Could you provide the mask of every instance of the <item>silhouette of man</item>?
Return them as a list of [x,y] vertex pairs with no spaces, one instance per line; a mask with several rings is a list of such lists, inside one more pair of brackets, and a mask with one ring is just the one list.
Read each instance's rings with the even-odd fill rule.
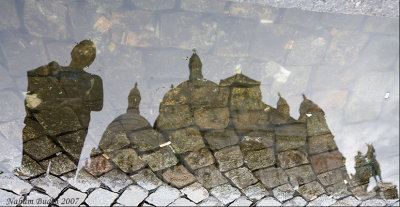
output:
[[26,168],[19,169],[32,177],[33,169],[27,169],[27,166],[31,166],[33,161],[39,162],[54,157],[54,154],[64,153],[68,159],[72,160],[77,165],[88,129],[91,111],[101,111],[103,104],[103,96],[102,79],[98,76],[85,72],[84,68],[88,67],[94,60],[96,56],[96,48],[92,41],[88,40],[83,40],[72,49],[71,54],[72,59],[69,66],[61,66],[56,62],[51,62],[48,64],[27,72],[28,80],[28,87],[25,101],[26,117],[24,121],[26,125],[23,131],[23,158],[21,166]]

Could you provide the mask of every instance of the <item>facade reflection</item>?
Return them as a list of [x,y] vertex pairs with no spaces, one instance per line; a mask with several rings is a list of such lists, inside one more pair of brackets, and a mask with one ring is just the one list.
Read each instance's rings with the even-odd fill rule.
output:
[[[381,181],[379,165],[375,158],[373,146],[369,145],[367,155],[357,155],[356,175],[349,176],[345,167],[345,159],[340,152],[325,119],[325,113],[320,107],[304,95],[299,111],[300,115],[298,119],[291,118],[288,112],[290,108],[286,101],[280,94],[276,109],[262,102],[260,83],[242,74],[239,69],[235,75],[221,81],[217,84],[204,78],[202,74],[202,64],[199,56],[194,52],[189,61],[189,80],[171,88],[165,95],[160,105],[160,114],[156,121],[153,129],[147,120],[139,114],[140,93],[136,84],[129,94],[127,112],[121,115],[109,124],[102,137],[98,149],[92,151],[90,162],[86,162],[85,170],[97,178],[116,192],[130,185],[134,181],[145,190],[152,190],[161,185],[168,185],[183,190],[188,188],[209,191],[212,195],[226,194],[231,196],[219,199],[225,205],[235,200],[241,193],[251,197],[251,191],[257,191],[263,198],[271,190],[275,198],[285,200],[281,194],[291,197],[296,193],[309,202],[320,196],[326,195],[334,199],[341,199],[351,195],[363,199],[377,197],[387,199],[398,198],[396,186]],[[367,192],[368,183],[371,176],[379,178],[378,187]]]

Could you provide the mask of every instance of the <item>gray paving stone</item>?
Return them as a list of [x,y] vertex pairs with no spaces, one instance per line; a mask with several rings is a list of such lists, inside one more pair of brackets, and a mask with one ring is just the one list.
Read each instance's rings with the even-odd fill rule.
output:
[[160,104],[159,116],[157,118],[155,125],[158,129],[163,130],[171,130],[184,127],[190,126],[191,122],[192,124],[192,119],[190,109],[191,108],[187,105],[162,105]]
[[164,138],[161,133],[153,129],[148,129],[144,130],[136,131],[132,133],[130,133],[128,137],[130,141],[134,146],[136,148],[140,151],[145,151],[152,150],[158,148],[161,144],[165,142]]
[[77,167],[65,154],[61,154],[56,157],[52,158],[48,160],[45,160],[39,163],[44,169],[48,169],[48,168],[50,164],[50,172],[56,175],[61,175],[61,174],[69,172],[76,169]]
[[69,189],[63,193],[57,200],[58,202],[57,204],[60,206],[64,206],[79,205],[82,203],[83,203],[87,196],[87,194],[71,189]]
[[334,184],[330,186],[326,187],[326,191],[328,195],[332,197],[332,198],[337,200],[339,199],[347,196],[352,195],[352,193],[348,191],[347,186],[344,182],[341,182]]
[[237,57],[244,56],[248,56],[248,49],[250,40],[253,36],[253,31],[255,30],[256,26],[255,22],[241,19],[224,19],[224,24],[220,25],[218,30],[214,52],[215,55],[224,56],[232,56]]
[[330,13],[323,13],[320,20],[321,24],[325,26],[325,27],[329,27],[338,29],[347,30],[360,30],[363,25],[364,24],[362,24],[365,18],[365,16],[361,15],[338,14]]
[[199,130],[197,128],[191,127],[192,128],[179,129],[169,134],[169,138],[171,142],[171,145],[176,153],[183,153],[185,152],[198,150],[204,147],[205,147],[204,142],[201,135]]
[[22,203],[24,198],[23,196],[20,196],[7,191],[1,190],[0,188],[0,197],[3,198],[7,198],[5,199],[0,199],[0,205],[5,206],[16,206],[18,204]]
[[[274,78],[271,88],[269,92],[269,96],[276,96],[277,93],[281,93],[286,97],[292,99],[295,97],[299,97],[301,93],[307,89],[309,81],[311,80],[313,72],[312,67],[304,65],[300,66],[286,66],[278,65],[277,73],[271,77],[271,75],[269,79]],[[292,118],[284,117],[280,119],[274,117],[279,117],[276,115],[271,113],[273,123],[279,124],[284,123],[289,123],[294,120],[290,119]],[[264,93],[268,91],[263,91]]]
[[[47,56],[45,50],[42,39],[37,38],[30,41],[25,38],[21,34],[17,33],[7,33],[2,36],[1,47],[4,57],[7,61],[7,65],[9,70],[9,76],[21,76],[21,74],[26,74],[26,71],[42,65],[48,62]],[[22,111],[21,115],[24,117],[25,113]],[[16,113],[12,109],[9,113],[11,112]],[[24,62],[20,60],[23,58]],[[12,103],[18,103],[16,102],[9,102]]]
[[121,123],[117,122],[111,122],[107,127],[103,134],[101,139],[99,143],[99,148],[100,148],[105,152],[112,152],[122,148],[123,147],[129,145],[130,143],[125,131]]
[[196,203],[198,203],[209,197],[209,193],[208,192],[200,183],[197,182],[182,189],[181,188],[181,192],[187,196],[190,200]]
[[69,107],[64,107],[63,110],[57,110],[57,113],[53,110],[42,110],[37,113],[33,114],[34,118],[36,119],[43,128],[46,134],[50,136],[54,136],[59,135],[63,133],[74,131],[76,131],[83,128],[77,115],[76,112]]
[[243,135],[241,145],[241,150],[246,152],[249,151],[259,150],[264,148],[273,146],[274,142],[274,135],[273,131],[253,131]]
[[237,131],[247,131],[266,130],[271,130],[271,126],[269,120],[269,116],[267,112],[261,111],[248,111],[246,112],[235,112],[231,113],[232,119],[233,119],[233,123]]
[[231,94],[230,110],[233,111],[241,111],[245,112],[255,110],[262,110],[265,108],[262,103],[261,98],[261,91],[260,87],[257,86],[253,87],[235,87],[235,85],[232,89]]
[[214,155],[219,165],[219,170],[221,171],[225,171],[239,167],[243,164],[243,156],[240,150],[239,146],[231,146],[233,147],[228,147],[218,151],[214,153]]
[[229,178],[239,189],[242,189],[247,187],[257,182],[259,180],[257,180],[249,169],[245,167],[241,167],[243,168],[239,168],[231,170],[225,173],[225,176]]
[[240,197],[230,204],[229,206],[250,206],[253,202],[249,200],[244,196],[242,196]]
[[280,23],[283,24],[289,24],[307,28],[314,28],[320,25],[319,19],[322,14],[322,13],[306,11],[298,8],[288,8],[287,10],[286,8]]
[[174,201],[174,202],[169,205],[170,206],[197,206],[196,204],[192,202],[187,199],[183,198],[178,198],[178,199]]
[[47,37],[52,38],[58,40],[62,40],[66,38],[67,34],[67,7],[63,4],[59,2],[54,2],[50,3],[40,2],[35,3],[29,1],[24,4],[24,15],[23,17],[25,25],[29,32],[31,34],[38,37]]
[[298,186],[312,181],[316,179],[316,176],[313,171],[311,167],[311,165],[302,165],[304,166],[300,166],[286,170],[285,171],[287,174],[289,178],[289,180],[293,187],[294,186]]
[[153,193],[149,195],[146,199],[147,202],[152,204],[156,206],[167,206],[178,198],[179,198],[180,192],[180,191],[176,189],[166,185],[162,185],[164,186],[161,186]]
[[142,159],[147,162],[150,167],[153,171],[157,171],[160,170],[176,165],[178,162],[178,160],[171,149],[167,146],[155,152],[150,154],[146,154],[142,156]]
[[309,149],[309,153],[312,154],[318,153],[330,150],[333,150],[337,148],[333,135],[328,132],[329,134],[313,136],[308,138]]
[[61,191],[68,186],[68,183],[64,181],[59,178],[52,175],[43,175],[39,177],[34,179],[31,181],[32,185],[33,185],[42,189],[45,190],[46,194],[47,194],[53,198],[57,198]]
[[129,185],[133,183],[133,182],[126,174],[119,170],[117,169],[115,169],[107,173],[100,177],[99,176],[99,180],[111,189],[112,191],[117,192]]
[[[285,56],[291,51],[284,48],[293,38],[295,31],[295,29],[290,26],[281,24],[259,24],[255,30],[255,34],[253,38],[253,41],[249,49],[249,54],[253,57],[261,59],[268,61],[283,62]],[[266,47],[263,45],[268,45],[271,47]]]
[[147,190],[151,190],[155,188],[156,188],[162,184],[162,181],[159,179],[157,177],[150,169],[146,168],[139,171],[135,174],[134,174],[129,177],[136,182],[139,185]]
[[259,182],[255,184],[243,189],[242,191],[248,198],[252,199],[259,200],[264,197],[268,195],[269,194],[268,192],[263,185]]
[[388,36],[384,35],[382,36],[376,36],[370,41],[369,41],[360,53],[360,57],[358,59],[357,64],[361,66],[366,69],[369,68],[373,69],[380,68],[387,68],[392,65],[399,55],[399,49],[395,46],[399,44],[399,39],[395,36]]
[[234,2],[230,4],[229,9],[229,15],[231,16],[245,18],[252,18],[257,20],[261,20],[263,22],[262,20],[271,22],[275,22],[279,15],[279,9],[274,7],[270,7],[265,5],[259,4],[253,4],[246,2]]
[[85,140],[87,133],[85,130],[80,130],[78,131],[57,137],[58,142],[64,150],[72,156],[75,160],[79,160]]
[[0,65],[0,90],[7,88],[9,88],[13,86],[13,80],[9,75],[7,70],[5,69]]
[[262,103],[261,98],[261,92],[260,87],[237,87],[233,86],[231,90],[230,111],[243,111],[245,112],[253,110],[262,110],[265,108]]
[[376,33],[391,34],[399,34],[399,30],[397,29],[399,26],[399,20],[398,22],[396,18],[378,17],[370,16],[366,18],[364,26],[363,31],[368,32]]
[[294,198],[287,201],[282,204],[282,206],[305,206],[307,204],[307,200],[306,202],[302,197],[298,196],[294,197]]
[[399,199],[389,199],[391,200],[386,200],[386,201],[389,207],[390,206],[399,206]]
[[213,155],[210,150],[206,148],[202,148],[202,149],[195,151],[190,152],[186,154],[185,154],[183,158],[189,167],[193,170],[208,166],[215,163],[215,159]]
[[44,136],[27,142],[23,144],[24,151],[28,154],[34,159],[39,161],[50,156],[55,154],[61,150],[60,148],[55,145],[55,143],[46,136]]
[[307,158],[308,156],[308,154],[305,149],[300,149],[296,150],[290,150],[282,152],[279,153],[278,156],[279,161],[282,168],[289,168],[294,167],[299,165],[308,163],[309,162]]
[[54,198],[52,198],[49,196],[45,194],[41,193],[37,191],[31,191],[24,202],[21,204],[24,206],[47,206],[51,203],[53,202]]
[[[146,75],[154,78],[155,82],[154,81],[155,86],[157,82],[168,80],[172,78],[182,78],[182,80],[187,80],[188,76],[188,62],[183,60],[182,57],[188,56],[188,50],[153,50],[148,53],[143,53],[143,62],[148,70]],[[171,128],[176,129],[172,123],[169,121],[179,121],[179,126],[175,126],[178,128],[184,127],[190,125],[191,121],[190,113],[188,114],[185,112],[190,112],[190,111],[187,105],[167,106],[163,104],[162,110],[160,112],[160,116],[162,113],[173,115],[169,113],[174,110],[185,113],[180,113],[180,115],[185,117],[180,118],[177,116],[168,117],[164,117],[163,116],[164,120],[157,120],[157,122],[162,121],[163,126],[157,124],[157,128],[167,129]],[[169,74],[162,74],[163,69],[156,66],[163,65],[169,65],[175,70],[169,70]],[[167,81],[163,87],[169,86],[171,82]],[[150,68],[153,71],[149,71]],[[163,108],[164,106],[167,108]]]
[[153,0],[131,0],[132,3],[137,7],[141,9],[150,10],[158,10],[171,9],[173,8],[175,4],[175,0],[166,0],[159,2],[161,1]]
[[224,206],[224,204],[216,198],[212,196],[209,197],[200,203],[199,206]]
[[124,190],[124,191],[118,199],[117,202],[125,206],[137,206],[148,196],[148,192],[147,190],[136,185],[130,185],[129,187]]
[[103,174],[109,171],[114,167],[112,163],[107,159],[106,160],[105,155],[99,155],[95,157],[93,157],[85,161],[85,163],[84,167],[87,172],[94,176],[98,177]]
[[280,168],[270,167],[272,168],[262,169],[254,173],[258,179],[260,179],[263,185],[268,188],[273,188],[277,186],[285,184],[289,182],[287,174],[284,172],[282,168]]
[[27,155],[23,155],[21,166],[16,169],[16,172],[22,176],[31,177],[35,177],[43,173],[45,173],[45,171],[38,163],[28,156]]
[[290,184],[286,184],[277,187],[273,189],[273,194],[275,198],[281,202],[292,198],[295,191],[291,185]]
[[211,189],[210,191],[211,195],[212,195],[222,202],[225,205],[231,202],[240,197],[240,192],[237,188],[233,187],[229,184],[225,184],[218,186]]
[[226,129],[221,130],[213,130],[205,132],[204,137],[212,150],[216,150],[239,143],[239,138],[235,132],[233,131],[235,130],[228,129]]
[[324,57],[325,52],[328,46],[330,34],[326,31],[319,31],[317,30],[310,34],[307,32],[300,32],[295,35],[293,47],[288,55],[285,65],[312,65],[320,63]]
[[66,65],[70,60],[70,53],[75,45],[74,42],[45,42],[46,48],[48,52],[49,58],[49,60],[54,61],[62,65]]
[[136,183],[142,187],[147,190],[151,190],[156,188],[162,184],[163,182],[159,179],[157,177],[150,169],[144,169],[133,175],[131,177]]
[[196,109],[194,112],[194,120],[197,125],[202,129],[222,129],[226,128],[229,122],[229,108],[225,107],[223,108],[204,108]]
[[180,188],[191,183],[195,182],[196,180],[195,176],[190,173],[183,165],[176,165],[178,166],[174,166],[165,170],[162,174],[164,180],[169,183],[173,186]]
[[214,165],[211,165],[203,168],[201,168],[195,171],[195,175],[198,181],[206,188],[212,188],[223,184],[229,182]]
[[280,206],[281,204],[280,202],[276,200],[272,197],[267,197],[265,198],[264,198],[257,202],[256,206]]
[[356,198],[352,196],[348,196],[350,197],[347,197],[343,199],[338,201],[331,206],[357,206],[362,202],[360,201]]
[[[313,72],[313,81],[314,82],[310,83],[310,88],[322,90],[324,89],[327,90],[336,90],[340,89],[348,91],[347,90],[347,88],[351,88],[353,85],[354,81],[358,78],[357,74],[352,71],[347,70],[347,66],[343,66],[329,65],[331,66],[323,65],[319,65]],[[329,76],[326,75],[329,74]]]
[[323,173],[322,173],[317,176],[321,183],[321,184],[326,186],[329,185],[340,182],[343,182],[343,179],[340,168],[335,170],[330,171]]
[[16,3],[14,2],[9,2],[5,1],[7,2],[1,2],[0,7],[0,13],[8,17],[8,20],[0,20],[0,30],[15,29],[17,29],[20,25],[20,24],[17,13],[16,7]]
[[324,188],[317,182],[315,181],[308,183],[301,186],[296,190],[303,196],[301,197],[303,197],[308,200],[312,200],[314,199],[325,192]]
[[223,13],[225,9],[224,10],[226,2],[222,2],[213,0],[189,0],[181,2],[181,8],[185,10],[196,12],[216,13]]
[[379,117],[384,99],[375,97],[381,97],[387,92],[386,89],[393,83],[394,79],[394,74],[391,72],[368,72],[370,73],[365,73],[358,79],[353,88],[349,96],[349,99],[345,107],[344,112],[344,118],[346,122],[353,123],[362,121],[373,120]]
[[245,152],[244,159],[245,163],[247,163],[248,167],[252,170],[268,167],[275,164],[276,162],[273,148],[267,148],[265,149],[261,149],[261,150]]
[[116,199],[119,195],[116,193],[106,190],[102,188],[98,188],[89,194],[85,201],[89,206],[110,206]]
[[146,164],[143,160],[140,159],[135,150],[131,148],[126,148],[128,149],[122,149],[117,151],[110,154],[111,159],[123,172],[127,173],[131,173],[140,169],[147,165]]
[[335,203],[336,203],[336,199],[331,198],[331,197],[324,194],[325,195],[322,195],[315,199],[309,202],[310,203],[306,206],[330,206]]
[[358,32],[348,31],[334,31],[333,38],[326,52],[324,60],[327,64],[343,66],[352,64],[356,61],[360,51],[366,42],[368,38],[367,34]]
[[33,186],[27,182],[18,178],[18,177],[12,174],[8,173],[3,173],[1,174],[0,175],[0,188],[10,190],[19,195],[27,193],[31,190]]
[[386,206],[386,202],[385,201],[381,199],[377,199],[373,198],[373,199],[366,200],[361,203],[360,206]]
[[284,135],[282,136],[277,134],[276,137],[276,147],[278,151],[283,151],[291,149],[294,149],[303,146],[306,142],[306,136],[296,136],[288,135],[290,136]]
[[[162,46],[167,47],[174,47],[182,49],[192,49],[195,44],[197,49],[200,51],[207,51],[215,44],[217,33],[217,22],[212,18],[202,18],[201,14],[190,12],[175,12],[162,15],[161,19],[161,23],[160,42]],[[198,25],[197,27],[190,30],[185,29],[192,25]],[[180,22],[179,26],[176,22]]]

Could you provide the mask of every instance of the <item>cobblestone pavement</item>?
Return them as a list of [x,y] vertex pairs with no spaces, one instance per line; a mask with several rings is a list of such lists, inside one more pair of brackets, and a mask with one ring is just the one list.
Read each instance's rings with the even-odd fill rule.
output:
[[276,7],[287,8],[299,8],[305,10],[320,12],[342,13],[347,14],[358,14],[378,16],[393,17],[399,17],[399,6],[398,1],[394,0],[381,1],[377,0],[369,1],[360,0],[348,1],[318,0],[295,0],[297,1],[289,0],[233,0],[240,2],[257,2],[257,3]]
[[[0,188],[1,201],[0,205],[5,206],[47,206],[50,204],[54,206],[137,206],[221,206],[225,205],[234,206],[332,206],[399,206],[399,199],[385,200],[376,198],[362,199],[352,196],[348,196],[338,199],[323,194],[308,201],[298,195],[284,191],[278,197],[267,192],[262,195],[258,192],[252,192],[242,196],[237,189],[233,187],[220,189],[208,190],[195,183],[179,190],[161,181],[158,187],[150,189],[147,187],[154,184],[150,182],[139,182],[136,184],[128,184],[120,190],[116,192],[105,185],[95,187],[90,184],[79,184],[65,180],[54,181],[55,178],[45,178],[48,182],[40,185],[25,181],[15,175],[3,172],[0,176]],[[87,191],[79,190],[83,187],[89,188]]]
[[[199,0],[118,0],[114,1],[0,1],[0,45],[0,199],[0,205],[28,205],[141,206],[281,206],[398,206],[398,136],[398,115],[399,53],[399,35],[398,6],[389,1],[381,1],[382,8],[371,1],[352,1],[340,8],[330,1],[270,1],[258,2]],[[89,38],[95,43],[97,51],[95,62],[86,70],[102,80],[104,88],[103,110],[99,112],[80,111],[73,107],[54,113],[48,110],[35,109],[37,98],[26,89],[34,84],[44,94],[57,98],[65,82],[40,81],[26,72],[42,65],[45,69],[54,67],[54,61],[61,65],[68,65],[71,50],[80,40]],[[373,144],[373,160],[380,163],[381,178],[374,189],[370,189],[376,176],[370,165],[361,164],[353,157],[364,158],[365,143]],[[376,16],[340,14],[335,13],[371,14]],[[333,13],[310,12],[304,10],[328,11]],[[295,4],[303,9],[274,7],[290,7]]]

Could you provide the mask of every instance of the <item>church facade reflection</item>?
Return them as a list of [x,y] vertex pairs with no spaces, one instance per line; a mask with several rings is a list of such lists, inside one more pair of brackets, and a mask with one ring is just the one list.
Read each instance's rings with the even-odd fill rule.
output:
[[[164,96],[159,108],[159,114],[153,126],[141,115],[139,108],[141,96],[137,82],[128,95],[128,107],[125,113],[114,119],[106,128],[97,148],[92,150],[90,157],[79,172],[98,180],[109,190],[118,193],[135,183],[147,192],[159,188],[192,189],[209,193],[218,197],[223,204],[227,205],[243,195],[255,201],[271,194],[277,199],[283,199],[279,196],[281,192],[290,197],[299,196],[309,203],[322,195],[338,200],[351,196],[363,199],[374,197],[388,199],[398,198],[396,186],[382,181],[379,165],[376,160],[373,148],[370,144],[367,155],[356,155],[356,175],[349,175],[345,166],[345,159],[339,150],[325,119],[325,113],[319,106],[304,95],[299,109],[300,115],[297,120],[289,115],[290,107],[280,93],[276,108],[262,102],[261,83],[243,74],[239,70],[232,76],[222,80],[218,84],[204,78],[202,74],[202,62],[195,50],[189,61],[189,79],[170,89]],[[44,67],[28,72],[29,84],[29,92],[26,103],[27,111],[26,126],[24,130],[24,159],[20,172],[34,177],[44,173],[46,167],[50,164],[49,173],[59,176],[67,174],[75,170],[90,119],[90,111],[102,110],[102,87],[100,77],[81,71],[72,71],[69,67],[65,68],[53,62]],[[372,192],[366,192],[370,177],[374,177],[378,184]],[[48,146],[45,151],[40,152],[32,149],[37,145]]]

